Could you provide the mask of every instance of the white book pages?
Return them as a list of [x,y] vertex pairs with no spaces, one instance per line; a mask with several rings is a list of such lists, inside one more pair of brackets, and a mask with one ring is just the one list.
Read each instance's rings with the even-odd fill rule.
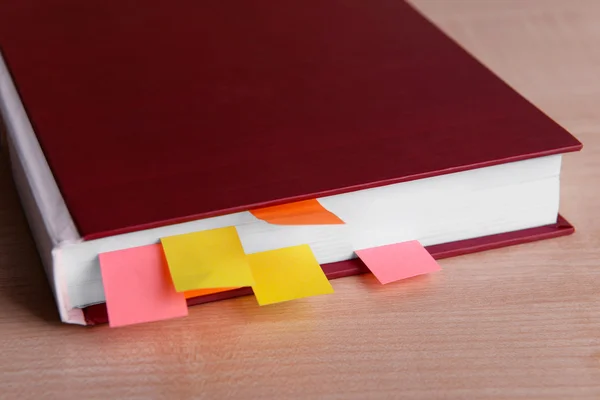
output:
[[61,246],[62,269],[67,272],[65,278],[71,303],[80,307],[105,301],[98,259],[98,253],[157,243],[162,237],[229,226],[236,226],[244,249],[247,254],[301,244],[309,244],[320,264],[352,259],[355,250],[410,240],[419,240],[426,246],[551,224],[555,222],[558,215],[560,156],[545,157],[467,171],[356,192],[320,198],[322,204],[345,221],[345,225],[283,226],[270,224],[256,218],[249,211],[141,231],[73,244]]

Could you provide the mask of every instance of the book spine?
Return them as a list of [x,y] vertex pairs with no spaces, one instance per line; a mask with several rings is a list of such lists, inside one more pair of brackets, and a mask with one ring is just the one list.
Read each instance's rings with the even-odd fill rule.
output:
[[38,141],[1,54],[0,55],[0,115],[5,127],[2,142],[2,151],[8,152],[14,181],[34,239],[48,278],[52,287],[62,320],[69,323],[86,324],[81,310],[69,308],[68,294],[61,280],[59,258],[61,245],[77,242],[81,240],[48,165]]

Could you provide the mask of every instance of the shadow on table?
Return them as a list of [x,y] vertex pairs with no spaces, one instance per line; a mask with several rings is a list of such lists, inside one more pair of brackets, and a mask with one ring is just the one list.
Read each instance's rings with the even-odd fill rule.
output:
[[48,323],[61,324],[53,296],[25,217],[15,188],[12,179],[5,149],[1,149],[0,154],[0,300],[1,307],[0,314],[9,319],[29,313],[33,317],[43,320]]

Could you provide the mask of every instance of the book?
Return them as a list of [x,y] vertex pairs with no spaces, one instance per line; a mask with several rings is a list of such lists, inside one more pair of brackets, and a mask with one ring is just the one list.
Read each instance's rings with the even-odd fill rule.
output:
[[[406,2],[385,0],[313,2],[286,0],[269,4],[232,0],[214,3],[149,0],[143,8],[126,7],[116,0],[59,3],[26,0],[0,4],[0,103],[15,180],[64,322],[83,324],[102,322],[104,294],[98,259],[100,253],[161,242],[161,237],[235,225],[246,253],[251,253],[308,243],[329,278],[360,273],[355,249],[417,239],[440,257],[569,233],[574,230],[559,214],[561,155],[582,149],[578,140],[495,75]],[[259,219],[250,211],[315,199],[345,223],[328,225],[278,225]],[[193,304],[249,293],[248,287],[187,299]]]

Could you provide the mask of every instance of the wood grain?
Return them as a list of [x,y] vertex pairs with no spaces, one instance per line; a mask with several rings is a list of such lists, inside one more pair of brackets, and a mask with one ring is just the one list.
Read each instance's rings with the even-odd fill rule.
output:
[[131,398],[199,399],[250,398],[304,399],[375,398],[431,399],[531,399],[600,399],[600,214],[597,200],[600,190],[600,2],[551,0],[441,0],[412,2],[458,42],[529,99],[584,142],[584,151],[564,157],[560,211],[578,228],[573,236],[440,261],[443,272],[380,288],[370,276],[346,278],[334,281],[335,294],[260,309],[250,297],[191,308],[188,318],[119,329],[60,325],[53,300],[7,169],[6,154],[0,155],[0,399]]

